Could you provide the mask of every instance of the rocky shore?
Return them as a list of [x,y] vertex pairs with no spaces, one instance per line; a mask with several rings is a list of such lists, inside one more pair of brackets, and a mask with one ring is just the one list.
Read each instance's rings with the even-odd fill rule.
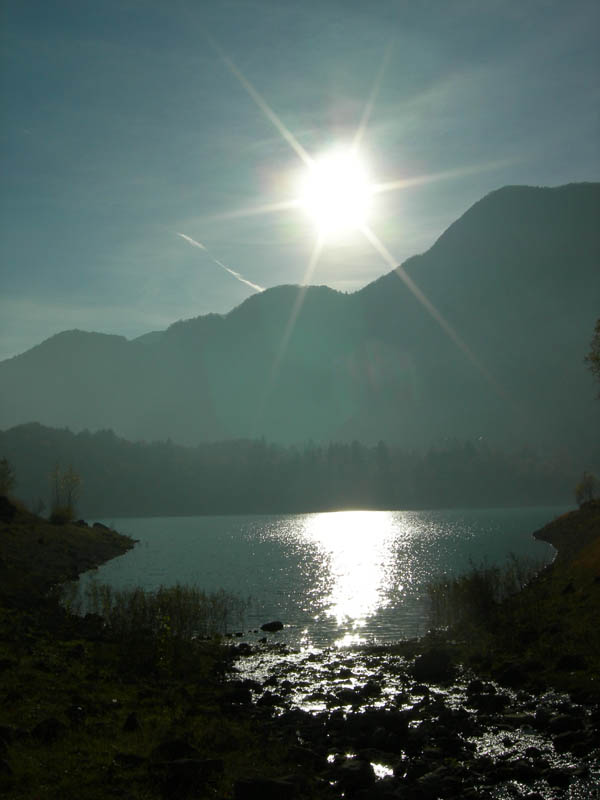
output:
[[[534,535],[557,548],[557,559],[533,583],[499,609],[489,630],[457,630],[390,647],[357,650],[289,651],[284,646],[237,644],[236,675],[232,677],[238,703],[253,707],[256,713],[297,739],[298,752],[336,797],[390,800],[433,800],[437,798],[526,798],[533,800],[597,798],[600,787],[600,686],[598,626],[600,603],[600,504],[595,501],[552,522]],[[256,795],[240,793],[242,800]]]
[[[308,770],[330,788],[330,797],[377,798],[384,800],[427,800],[437,798],[589,798],[600,782],[600,706],[550,689],[535,691],[522,688],[479,677],[456,662],[457,652],[447,645],[430,641],[377,650],[288,652],[284,647],[264,646],[254,649],[238,645],[237,675],[230,682],[233,701],[269,721],[282,735],[296,740],[295,752]],[[242,800],[260,796],[244,789],[235,796]],[[304,796],[291,777],[288,792]],[[271,796],[278,796],[273,783]]]
[[276,642],[280,626],[270,626],[264,643],[196,644],[183,662],[171,663],[160,650],[147,662],[126,643],[113,640],[100,618],[75,619],[42,593],[59,581],[130,548],[133,542],[102,527],[75,525],[58,529],[20,510],[0,523],[0,759],[0,792],[11,798],[178,798],[222,800],[434,800],[438,798],[558,800],[588,800],[596,797],[600,783],[600,701],[598,627],[600,551],[597,504],[554,522],[541,535],[567,537],[569,550],[527,588],[500,608],[490,631],[452,631],[386,647],[294,651]]

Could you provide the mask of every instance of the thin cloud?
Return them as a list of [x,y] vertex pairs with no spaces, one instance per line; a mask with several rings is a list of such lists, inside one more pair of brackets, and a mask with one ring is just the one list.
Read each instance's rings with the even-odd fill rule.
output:
[[232,269],[219,260],[210,252],[206,246],[184,233],[176,232],[176,235],[186,241],[191,245],[204,251],[211,261],[220,267],[240,282],[248,286],[257,292],[261,292],[265,290],[265,288],[244,278],[240,273]]

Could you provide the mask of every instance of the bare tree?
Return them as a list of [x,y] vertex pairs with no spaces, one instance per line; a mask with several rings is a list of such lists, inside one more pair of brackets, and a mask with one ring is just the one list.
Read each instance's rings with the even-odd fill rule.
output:
[[600,382],[600,317],[596,322],[594,334],[591,343],[590,350],[585,359],[591,371]]
[[64,471],[57,462],[50,476],[53,498],[50,518],[52,522],[61,523],[70,521],[74,518],[76,505],[79,497],[82,480],[80,475],[69,465]]

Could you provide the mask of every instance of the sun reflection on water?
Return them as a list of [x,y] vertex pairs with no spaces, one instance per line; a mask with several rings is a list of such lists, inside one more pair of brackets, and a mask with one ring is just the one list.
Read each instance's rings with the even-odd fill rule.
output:
[[335,620],[339,627],[345,629],[341,638],[335,643],[339,646],[349,646],[364,641],[360,633],[368,617],[390,603],[387,593],[391,577],[389,571],[392,560],[392,550],[397,537],[393,535],[392,513],[380,511],[343,511],[317,514],[307,517],[304,532],[305,539],[320,550],[326,572],[327,590],[322,600],[323,611],[326,616]]

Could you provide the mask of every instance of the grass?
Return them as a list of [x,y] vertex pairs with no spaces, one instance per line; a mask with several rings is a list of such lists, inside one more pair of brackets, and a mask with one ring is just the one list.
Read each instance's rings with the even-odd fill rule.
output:
[[55,525],[19,507],[11,520],[0,520],[0,598],[12,605],[29,606],[34,598],[43,598],[54,585],[77,578],[79,574],[131,549],[135,541],[112,530],[78,526],[74,524]]
[[[15,800],[63,800],[67,798],[155,800],[169,797],[207,799],[232,798],[237,779],[278,777],[299,771],[289,749],[294,735],[281,730],[240,699],[222,679],[232,653],[215,639],[202,639],[238,620],[244,604],[223,592],[210,594],[180,586],[148,593],[137,590],[119,593],[99,584],[90,589],[86,602],[105,617],[74,615],[58,603],[58,593],[48,593],[52,586],[127,550],[134,542],[113,531],[71,525],[55,526],[19,508],[11,520],[0,523],[0,795]],[[206,773],[182,784],[169,775],[169,761],[177,761],[177,755],[165,755],[165,748],[188,749]],[[328,792],[309,777],[306,797],[321,798]],[[73,611],[78,601],[71,595]]]
[[487,670],[499,677],[512,672],[518,682],[553,686],[594,698],[600,703],[600,626],[597,619],[600,606],[600,503],[596,502],[557,519],[536,534],[538,538],[552,542],[558,549],[558,556],[552,564],[536,573],[532,565],[513,559],[503,567],[475,566],[465,575],[455,579],[437,581],[429,588],[432,628],[446,628],[448,637],[459,642],[459,658],[480,670]]
[[521,592],[541,570],[543,565],[529,559],[518,558],[512,554],[504,565],[472,564],[466,573],[454,578],[442,578],[433,581],[428,585],[429,625],[435,629],[453,627],[477,627],[494,625],[505,601]]
[[[170,742],[183,740],[198,752],[201,759],[221,761],[222,767],[192,794],[199,798],[222,798],[231,796],[234,781],[239,777],[280,774],[287,760],[286,747],[267,726],[255,720],[247,710],[228,704],[226,686],[219,680],[224,660],[223,648],[213,643],[204,643],[190,660],[172,670],[162,663],[161,669],[136,672],[122,668],[130,647],[105,635],[98,638],[90,636],[83,620],[71,620],[65,613],[62,624],[43,616],[5,608],[0,610],[0,661],[3,665],[0,724],[9,732],[6,757],[12,774],[0,774],[0,795],[19,800],[42,798],[159,798],[165,795],[156,749]],[[55,733],[40,736],[35,733],[50,721]],[[135,713],[135,730],[127,730],[126,721]]]
[[82,591],[79,582],[65,585],[59,599],[68,612],[93,614],[102,618],[111,639],[124,645],[125,666],[136,669],[167,669],[172,672],[182,670],[202,654],[206,641],[217,638],[233,626],[242,627],[248,602],[224,590],[206,592],[196,587],[177,584],[171,587],[160,586],[157,591],[147,591],[139,587],[117,590],[106,584],[91,580]]

